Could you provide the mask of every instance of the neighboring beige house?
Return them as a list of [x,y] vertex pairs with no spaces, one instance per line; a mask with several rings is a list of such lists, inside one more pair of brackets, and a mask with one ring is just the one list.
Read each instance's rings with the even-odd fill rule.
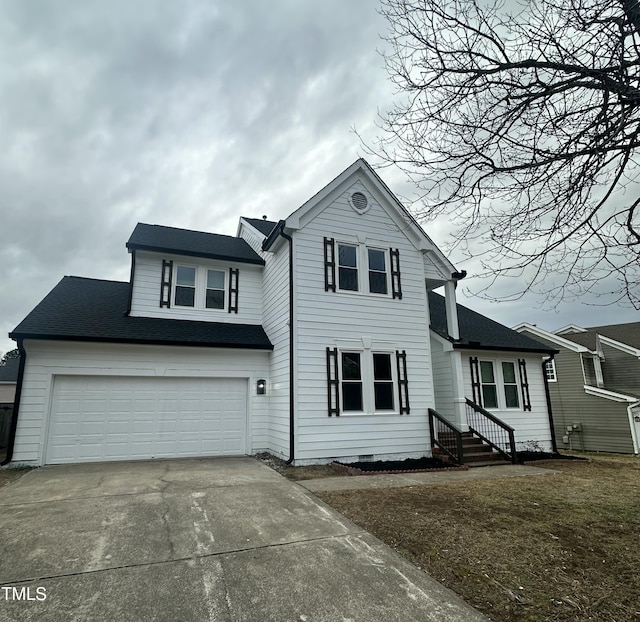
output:
[[640,449],[640,322],[585,328],[573,325],[567,326],[552,333],[525,322],[513,328],[517,331],[556,348],[559,352],[547,366],[547,374],[555,431],[559,447],[596,451],[638,454]]
[[8,358],[5,365],[0,365],[0,405],[13,404],[15,396],[16,386],[18,374],[19,362],[19,358]]

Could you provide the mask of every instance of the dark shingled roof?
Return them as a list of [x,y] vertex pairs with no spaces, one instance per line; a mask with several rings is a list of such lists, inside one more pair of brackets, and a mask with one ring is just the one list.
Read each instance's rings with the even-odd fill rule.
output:
[[640,349],[640,322],[633,322],[624,324],[608,325],[587,328],[587,332],[566,333],[559,336],[595,351],[596,345],[596,333],[627,345]]
[[10,358],[6,360],[6,365],[0,365],[0,382],[17,382],[18,373],[20,358]]
[[237,262],[264,265],[264,261],[249,245],[245,240],[235,237],[163,226],[138,223],[125,246],[131,250],[142,250],[233,261]]
[[124,316],[128,305],[129,283],[123,282],[105,281],[68,276],[63,278],[58,284],[10,334],[11,338],[30,338],[104,342],[200,346],[260,349],[271,350],[272,346],[262,326],[255,325]]
[[247,221],[248,223],[263,234],[263,235],[268,236],[276,225],[279,223],[263,219],[249,218],[243,217],[243,220]]
[[[453,343],[455,348],[461,348],[514,351],[525,351],[545,353],[553,353],[554,349],[530,338],[463,306],[458,303],[457,307],[460,335],[460,340]],[[430,328],[444,338],[448,340],[445,303],[444,297],[433,292],[429,292],[429,303],[431,323]]]

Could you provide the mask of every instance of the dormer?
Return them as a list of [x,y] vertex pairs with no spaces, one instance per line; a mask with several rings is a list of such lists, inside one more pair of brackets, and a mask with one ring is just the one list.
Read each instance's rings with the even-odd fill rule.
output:
[[262,268],[265,262],[244,239],[228,236],[155,225],[138,223],[126,245],[132,256],[130,292],[130,316],[155,317],[215,322],[260,323],[262,308]]

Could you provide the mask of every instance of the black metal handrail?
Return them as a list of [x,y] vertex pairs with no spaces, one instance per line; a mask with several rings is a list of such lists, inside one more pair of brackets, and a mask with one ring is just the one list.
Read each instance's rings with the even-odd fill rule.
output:
[[464,462],[462,436],[461,432],[434,409],[428,408],[431,448],[438,447],[455,462],[461,466]]
[[467,398],[466,401],[466,413],[469,430],[514,464],[517,462],[515,439],[515,430],[510,426],[491,413]]

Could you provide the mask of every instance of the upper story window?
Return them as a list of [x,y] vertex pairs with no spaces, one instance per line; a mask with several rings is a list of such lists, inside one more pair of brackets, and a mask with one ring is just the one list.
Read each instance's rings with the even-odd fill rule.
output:
[[340,290],[359,291],[358,264],[358,247],[350,245],[338,244],[338,275],[339,281],[338,286]]
[[[325,238],[325,291],[357,292],[388,296],[391,280],[392,298],[402,298],[400,280],[399,255],[397,249],[382,249],[360,244],[335,242],[335,240]],[[389,279],[389,266],[391,266],[391,279]]]
[[176,283],[174,301],[175,306],[195,307],[196,278],[196,267],[177,266],[176,271]]
[[162,260],[160,291],[160,307],[185,307],[203,310],[226,310],[230,313],[238,313],[238,292],[239,270],[231,267],[228,271],[216,269],[210,269],[202,266],[176,265],[170,260]]
[[209,309],[224,309],[225,303],[225,272],[218,270],[207,270],[207,281],[205,306]]

